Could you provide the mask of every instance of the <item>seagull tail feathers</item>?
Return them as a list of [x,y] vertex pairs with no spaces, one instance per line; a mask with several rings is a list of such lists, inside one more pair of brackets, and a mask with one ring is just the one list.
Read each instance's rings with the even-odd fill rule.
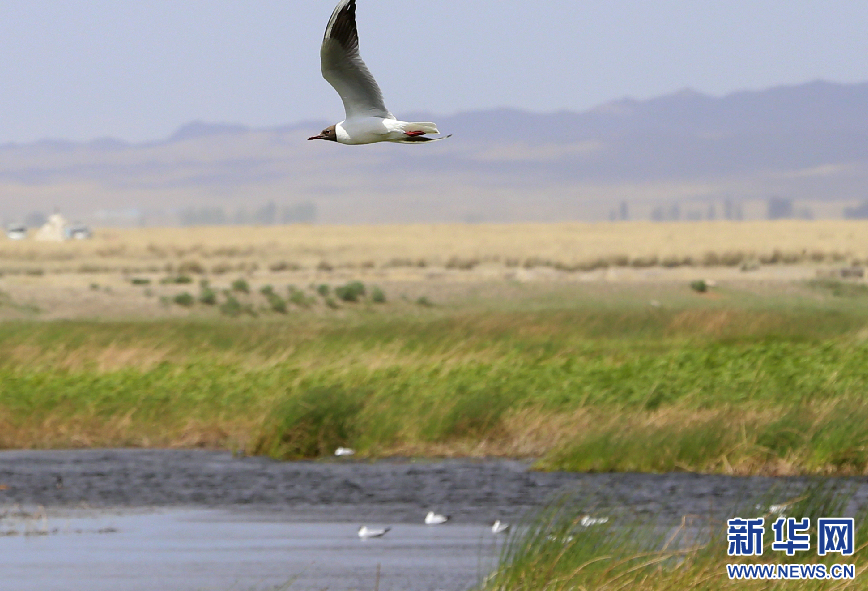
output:
[[408,122],[403,127],[403,132],[417,132],[437,134],[440,133],[435,123],[431,122]]

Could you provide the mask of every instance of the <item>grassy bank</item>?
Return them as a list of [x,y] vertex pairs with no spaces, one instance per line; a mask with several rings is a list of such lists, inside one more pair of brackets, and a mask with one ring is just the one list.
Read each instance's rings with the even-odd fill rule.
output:
[[361,456],[410,455],[500,455],[540,457],[540,468],[572,470],[691,470],[743,473],[867,473],[868,465],[868,344],[861,296],[816,299],[810,286],[790,297],[758,298],[748,292],[719,291],[716,298],[694,295],[685,285],[669,289],[651,306],[639,290],[626,286],[601,293],[562,287],[507,304],[479,302],[400,311],[365,305],[333,317],[295,314],[277,317],[201,320],[18,322],[0,323],[0,448],[108,446],[198,446],[239,449],[285,459],[327,456],[339,445],[356,448]]
[[[775,539],[771,526],[779,515],[767,511],[768,499],[746,501],[744,506],[731,509],[729,517],[765,518],[762,556],[728,557],[728,540],[725,521],[708,516],[686,516],[679,527],[662,526],[649,520],[616,517],[603,524],[583,526],[582,517],[600,510],[588,505],[581,495],[560,499],[512,533],[504,546],[500,566],[485,582],[482,589],[491,591],[505,589],[512,591],[547,589],[643,590],[796,589],[864,589],[868,540],[868,523],[864,510],[855,517],[854,555],[845,557],[840,554],[817,555],[817,518],[843,515],[853,496],[847,491],[830,489],[825,483],[811,486],[786,506],[786,516],[798,519],[809,518],[811,551],[797,552],[792,557],[771,547]],[[852,565],[856,577],[822,580],[758,580],[730,579],[726,565],[763,565],[823,565],[830,573],[832,565]]]

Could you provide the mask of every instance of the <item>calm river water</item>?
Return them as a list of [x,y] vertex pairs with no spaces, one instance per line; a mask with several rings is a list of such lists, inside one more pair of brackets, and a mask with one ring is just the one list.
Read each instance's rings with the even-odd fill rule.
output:
[[[489,524],[495,519],[514,522],[560,493],[579,495],[594,514],[618,519],[651,518],[662,524],[678,524],[684,514],[721,517],[752,499],[765,503],[786,500],[804,487],[807,480],[690,475],[532,473],[525,462],[506,460],[280,462],[259,458],[232,458],[229,453],[181,450],[77,450],[73,451],[0,451],[0,591],[83,589],[90,591],[177,590],[347,590],[458,591],[473,587],[494,567],[502,539],[491,534]],[[361,524],[392,527],[384,538],[361,541],[356,532]],[[421,523],[428,509],[450,514],[450,522],[439,527]],[[868,488],[862,479],[839,482],[858,487],[854,503],[868,499]]]

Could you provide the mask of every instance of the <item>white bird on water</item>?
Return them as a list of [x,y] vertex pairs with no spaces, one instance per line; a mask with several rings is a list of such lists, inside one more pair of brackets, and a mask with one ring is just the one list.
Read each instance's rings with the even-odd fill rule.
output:
[[580,525],[584,527],[589,527],[595,525],[599,525],[604,524],[608,522],[608,517],[592,517],[588,515],[583,515],[580,520]]
[[358,531],[358,536],[364,540],[370,538],[376,538],[381,537],[391,530],[391,527],[379,528],[370,528],[366,526],[361,526]]
[[783,503],[779,504],[775,504],[769,505],[767,509],[764,508],[764,506],[759,504],[755,505],[755,508],[759,510],[763,510],[772,515],[782,517],[786,517],[785,512],[787,508],[792,504],[790,503]]
[[346,144],[366,144],[386,141],[404,143],[413,143],[435,141],[449,136],[435,138],[425,137],[425,134],[440,133],[434,122],[400,122],[385,106],[381,90],[359,54],[359,42],[356,24],[356,0],[340,0],[327,25],[321,48],[321,69],[323,77],[335,88],[343,102],[346,115],[345,120],[326,128],[319,134],[307,139],[321,139]]
[[436,514],[432,511],[429,511],[424,520],[425,525],[437,525],[442,524],[449,520],[450,516],[440,514]]
[[495,534],[499,534],[507,532],[511,527],[509,524],[501,522],[499,519],[493,522],[491,530]]

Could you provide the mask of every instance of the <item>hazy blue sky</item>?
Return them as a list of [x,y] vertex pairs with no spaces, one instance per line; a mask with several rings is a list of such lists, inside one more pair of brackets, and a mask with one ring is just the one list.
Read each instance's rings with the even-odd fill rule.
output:
[[[868,1],[859,0],[357,0],[362,55],[383,89],[388,107],[397,114],[420,110],[446,114],[466,110],[505,106],[537,111],[581,110],[621,97],[647,98],[689,87],[714,95],[822,79],[840,82],[868,81]],[[319,43],[336,0],[0,0],[0,142],[24,142],[47,137],[80,140],[111,136],[130,141],[161,139],[189,120],[240,123],[255,126],[279,125],[307,119],[340,120],[344,116],[339,98],[319,75]]]

